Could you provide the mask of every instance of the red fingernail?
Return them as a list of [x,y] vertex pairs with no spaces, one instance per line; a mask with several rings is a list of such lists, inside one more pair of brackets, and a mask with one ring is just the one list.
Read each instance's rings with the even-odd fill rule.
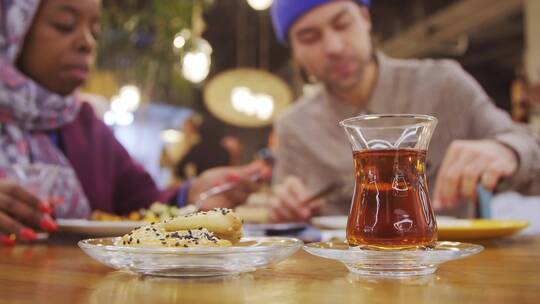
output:
[[52,197],[50,200],[51,205],[54,206],[58,206],[63,204],[64,202],[64,198],[62,197],[58,197],[58,196],[56,197]]
[[13,246],[15,243],[15,237],[12,237],[4,235],[0,235],[0,242],[5,246]]
[[44,217],[41,221],[40,226],[43,230],[51,232],[54,232],[58,230],[58,226],[57,225],[52,219]]
[[262,172],[262,177],[265,179],[267,179],[271,177],[272,175],[272,170],[268,168],[265,168]]
[[20,231],[21,238],[28,241],[34,241],[36,238],[36,234],[32,229],[26,228],[22,228]]
[[256,160],[254,161],[248,165],[248,170],[255,170],[257,169],[265,163],[261,160]]
[[50,207],[48,203],[44,202],[40,202],[38,205],[38,209],[42,212],[51,215],[53,211],[51,207]]
[[236,182],[240,180],[241,178],[241,176],[237,174],[233,173],[226,175],[226,180],[229,182]]

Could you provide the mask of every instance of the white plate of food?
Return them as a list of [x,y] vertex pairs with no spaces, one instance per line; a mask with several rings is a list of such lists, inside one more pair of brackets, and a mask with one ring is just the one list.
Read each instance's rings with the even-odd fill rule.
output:
[[127,233],[140,226],[147,224],[147,222],[139,221],[99,221],[83,219],[56,219],[60,233],[73,234],[96,237],[111,236],[118,236]]
[[135,211],[123,216],[109,213],[97,210],[93,211],[89,219],[57,219],[57,223],[59,227],[59,232],[69,234],[75,234],[93,237],[102,237],[117,236],[125,234],[136,228],[149,223],[173,217],[192,213],[196,211],[192,205],[183,208],[179,208],[158,202],[154,202],[148,209],[142,209]]
[[311,224],[318,228],[323,229],[345,229],[347,225],[347,221],[348,217],[344,216],[337,215],[335,216],[321,216],[313,217],[311,220]]
[[297,233],[307,228],[309,224],[298,222],[292,222],[290,223],[275,223],[253,224],[244,224],[244,230],[247,235],[252,236],[277,235],[281,235]]

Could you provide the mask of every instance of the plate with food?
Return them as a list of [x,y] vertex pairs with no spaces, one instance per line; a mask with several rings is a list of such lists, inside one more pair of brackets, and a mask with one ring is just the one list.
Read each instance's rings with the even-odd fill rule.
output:
[[[516,220],[477,219],[459,219],[447,216],[437,216],[438,236],[438,240],[468,240],[496,238],[508,236],[518,233],[529,225],[528,221]],[[318,228],[326,230],[342,230],[346,229],[347,221],[347,216],[321,216],[312,218],[311,223]],[[335,233],[335,235],[344,236],[344,233]]]
[[304,244],[299,239],[284,237],[243,237],[243,228],[242,221],[231,209],[214,209],[210,211],[198,212],[162,220],[141,226],[120,237],[90,239],[79,241],[79,247],[89,255],[98,261],[112,268],[147,275],[187,277],[228,275],[254,271],[259,268],[268,266],[281,261],[296,252]]
[[[319,216],[311,218],[311,224],[318,228],[323,229],[346,229],[347,224],[348,216],[344,215],[336,215],[332,216]],[[437,216],[437,221],[444,221],[448,222],[453,219],[455,219],[454,217],[444,216]]]
[[308,227],[308,224],[303,222],[290,222],[288,223],[257,223],[251,224],[249,223],[244,225],[245,231],[248,235],[254,236],[265,235],[283,235],[292,234],[300,232]]
[[57,219],[60,233],[84,235],[87,236],[113,236],[123,234],[130,231],[135,228],[146,224],[146,222],[136,221],[96,221],[84,219]]
[[127,215],[117,215],[97,210],[92,213],[89,219],[57,219],[58,226],[61,233],[75,234],[95,237],[116,236],[124,234],[129,232],[135,228],[142,226],[148,223],[157,221],[177,216],[188,214],[196,211],[195,207],[191,205],[183,208],[167,205],[159,202],[155,202],[147,209],[142,209],[132,212]]
[[337,215],[333,216],[321,216],[313,217],[311,220],[311,224],[316,227],[322,229],[346,229],[348,216],[343,215]]
[[529,225],[528,221],[518,220],[506,220],[484,219],[437,219],[438,227],[438,238],[441,240],[464,240],[487,239],[497,238],[509,236],[518,233]]

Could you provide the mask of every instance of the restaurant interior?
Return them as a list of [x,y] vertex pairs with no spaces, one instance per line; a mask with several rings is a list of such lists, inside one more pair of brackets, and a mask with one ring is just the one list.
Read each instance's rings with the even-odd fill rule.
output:
[[[173,0],[84,0],[77,3],[65,0],[0,1],[0,245],[0,303],[538,303],[540,283],[540,11],[539,0]],[[49,27],[72,41],[74,53],[96,63],[68,71],[81,81],[69,94],[60,94],[25,63],[28,45]],[[38,60],[52,63],[44,46]],[[50,32],[46,44],[63,45]],[[373,48],[364,59],[365,41]],[[90,21],[92,29],[77,36]],[[73,23],[73,28],[61,30],[65,22]],[[24,115],[37,117],[28,124]],[[46,22],[41,32],[37,22]],[[20,42],[16,53],[10,48]]]

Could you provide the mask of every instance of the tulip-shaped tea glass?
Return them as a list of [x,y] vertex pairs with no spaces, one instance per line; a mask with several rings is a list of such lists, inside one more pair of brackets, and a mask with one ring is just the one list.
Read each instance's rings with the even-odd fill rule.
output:
[[438,119],[425,115],[364,115],[347,119],[340,122],[345,131],[352,147],[355,169],[355,188],[347,226],[347,240],[350,246],[370,249],[387,250],[399,250],[425,248],[432,246],[437,241],[437,226],[431,205],[425,177],[427,148]]

